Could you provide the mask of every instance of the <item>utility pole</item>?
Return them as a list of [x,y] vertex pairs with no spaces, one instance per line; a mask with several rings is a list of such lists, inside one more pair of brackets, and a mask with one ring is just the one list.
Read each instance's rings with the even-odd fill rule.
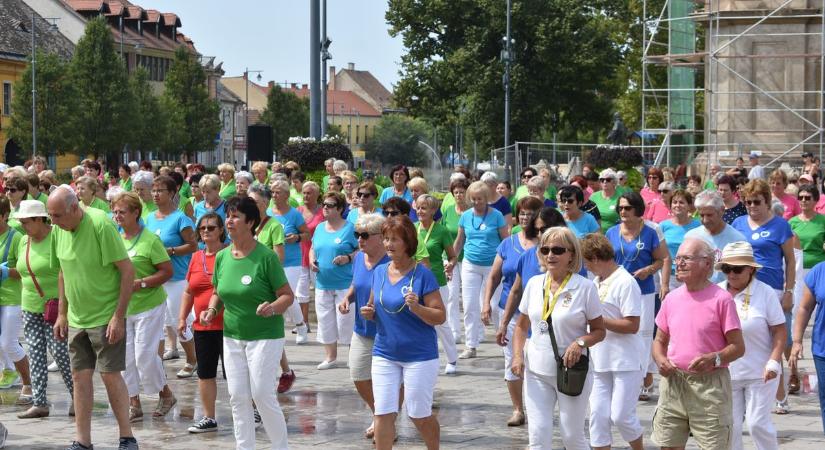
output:
[[310,106],[310,136],[320,141],[321,136],[321,112],[320,71],[320,32],[319,28],[320,22],[320,0],[310,0]]
[[322,65],[321,74],[322,78],[321,97],[320,101],[321,107],[321,119],[320,123],[321,129],[321,136],[325,136],[327,132],[327,87],[328,83],[327,76],[327,61],[332,59],[332,55],[328,51],[331,44],[331,41],[327,35],[327,0],[322,0],[322,37],[320,47]]
[[503,83],[505,92],[504,117],[504,146],[505,168],[507,171],[507,178],[513,183],[515,167],[509,167],[508,147],[510,140],[510,132],[509,128],[510,124],[510,68],[513,60],[512,47],[514,41],[511,37],[511,0],[506,0],[506,35],[503,40],[504,48],[501,54],[501,59],[505,65],[505,71],[503,79]]

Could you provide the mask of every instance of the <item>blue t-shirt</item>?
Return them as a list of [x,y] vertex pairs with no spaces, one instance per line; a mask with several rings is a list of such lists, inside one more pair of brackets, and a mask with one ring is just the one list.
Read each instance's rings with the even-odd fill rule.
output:
[[756,278],[777,290],[784,290],[783,254],[781,246],[793,236],[791,227],[785,219],[780,216],[776,216],[755,230],[750,227],[747,214],[734,220],[732,226],[744,236],[746,241],[752,245],[756,262],[764,266],[756,271]]
[[813,325],[811,329],[812,337],[812,355],[825,359],[825,261],[814,266],[805,277],[804,282],[814,296],[817,307],[815,307]]
[[566,221],[567,227],[573,231],[577,238],[582,239],[587,235],[592,233],[599,232],[601,229],[599,225],[592,215],[582,211],[579,218],[574,221]]
[[[357,223],[357,220],[359,216],[359,212],[358,207],[354,209],[350,210],[348,216],[347,214],[346,220],[354,225]],[[377,208],[372,212],[376,214],[382,215],[382,210],[381,208]]]
[[[671,258],[675,258],[679,247],[684,240],[686,233],[691,230],[700,227],[701,223],[697,220],[693,218],[687,225],[678,225],[674,223],[669,219],[660,223],[660,229],[667,244],[668,250]],[[675,261],[672,264],[672,273],[675,277]]]
[[498,304],[501,309],[505,308],[508,295],[515,280],[516,274],[518,273],[519,259],[525,252],[517,235],[512,235],[500,243],[497,249],[497,254],[502,260],[502,264],[501,268],[502,274],[502,287],[501,296]]
[[[288,212],[284,215],[278,215],[273,212],[272,208],[267,209],[268,214],[277,219],[283,226],[285,236],[289,234],[298,234],[301,226],[306,224],[302,214],[294,208],[290,208]],[[294,267],[301,266],[301,260],[302,256],[299,242],[289,243],[284,242],[284,258],[283,267]]]
[[376,334],[376,325],[375,321],[366,320],[361,315],[360,308],[367,305],[372,291],[373,281],[373,274],[376,268],[389,262],[389,257],[385,255],[384,258],[372,267],[372,269],[368,269],[365,264],[365,256],[363,252],[358,252],[354,258],[353,265],[353,277],[352,286],[354,290],[355,298],[355,302],[351,305],[350,310],[354,309],[355,318],[354,323],[354,332],[362,336],[369,338],[374,338]]
[[351,285],[353,274],[353,267],[351,263],[336,266],[332,261],[336,256],[349,254],[359,247],[354,235],[354,227],[352,223],[345,221],[342,227],[336,231],[332,232],[326,230],[327,221],[320,223],[316,229],[312,239],[312,245],[319,270],[316,279],[316,288],[324,290],[341,290],[346,289]]
[[[188,228],[194,231],[194,225],[191,219],[179,210],[176,210],[162,219],[158,219],[155,212],[150,213],[146,218],[146,229],[160,238],[165,248],[182,246],[185,242],[180,234],[184,229]],[[191,258],[191,254],[179,255],[175,254],[170,256],[174,271],[171,280],[176,281],[185,280]]]
[[489,204],[490,207],[494,208],[500,212],[504,217],[508,214],[512,214],[512,210],[511,206],[509,202],[505,197],[501,196],[496,202]]
[[[526,251],[518,257],[516,271],[521,278],[522,284],[522,293],[528,282],[532,277],[543,274],[543,272],[538,259],[538,246],[534,246]],[[514,317],[520,315],[520,313],[517,307],[514,312]],[[530,336],[530,332],[528,330],[528,337]],[[502,307],[506,306],[506,302]]]
[[[703,239],[711,245],[715,252],[715,262],[718,262],[721,258],[722,251],[727,244],[735,242],[745,241],[744,235],[726,223],[724,228],[718,235],[711,235],[705,227],[699,227],[689,231],[685,234],[685,238],[696,238]],[[710,279],[715,285],[726,280],[724,273],[717,270]]]
[[473,264],[481,266],[491,266],[495,258],[497,248],[501,241],[499,229],[505,226],[505,221],[503,216],[498,210],[488,207],[482,216],[476,216],[472,208],[461,214],[458,226],[464,230],[465,238],[464,252],[465,258]]
[[438,290],[439,286],[435,276],[425,266],[418,264],[395,284],[391,284],[387,276],[388,264],[377,266],[374,272],[372,284],[374,299],[377,332],[372,354],[393,361],[406,362],[427,361],[439,358],[435,328],[422,320],[407,308],[400,288],[412,285],[413,292],[418,295],[420,304],[424,304],[424,296]]
[[[620,228],[621,224],[618,224],[607,230],[606,236],[613,246],[615,254],[615,262],[625,268],[630,274],[653,263],[653,253],[660,245],[660,241],[655,230],[644,224],[638,237],[630,242],[627,242],[621,235]],[[643,295],[655,293],[655,288],[654,279],[655,275],[652,275],[643,280],[636,279],[637,282]]]
[[383,205],[383,203],[391,198],[396,197],[400,197],[406,201],[411,205],[413,201],[412,195],[411,191],[406,187],[403,194],[399,196],[395,192],[395,188],[391,186],[382,190],[379,200],[379,203]]
[[205,201],[201,201],[195,204],[194,209],[195,219],[195,223],[197,223],[203,215],[208,214],[206,213],[214,212],[220,216],[225,223],[225,219],[226,220],[225,201],[221,199],[221,202],[216,209],[206,208]]

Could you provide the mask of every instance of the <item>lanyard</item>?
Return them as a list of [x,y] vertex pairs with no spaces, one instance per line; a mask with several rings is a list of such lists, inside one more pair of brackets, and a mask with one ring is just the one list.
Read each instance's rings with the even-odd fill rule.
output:
[[133,250],[139,241],[145,228],[143,227],[141,227],[141,229],[131,246],[127,249],[127,253],[132,250]]
[[[427,230],[427,234],[424,238],[424,242],[425,246],[427,244],[431,234],[433,228],[435,223],[435,221],[433,220]],[[421,224],[419,221],[418,226],[418,231],[420,235],[421,228]]]
[[[385,275],[382,279],[381,287],[379,293],[379,302],[382,308],[386,312],[390,314],[397,314],[403,311],[406,306],[406,302],[402,300],[402,306],[398,309],[394,311],[390,311],[384,306],[383,299],[384,286],[385,282],[389,276],[389,265],[387,265],[387,269]],[[413,291],[413,286],[416,270],[418,265],[417,262],[412,271],[411,277],[409,285],[402,286],[401,290],[402,296]]]
[[490,209],[488,204],[485,210],[484,216],[481,219],[481,221],[478,227],[476,227],[474,222],[475,216],[476,216],[474,210],[471,216],[471,226],[476,230],[480,230],[482,226],[484,226],[485,221]]
[[269,216],[265,216],[265,217],[262,221],[258,227],[258,229],[256,231],[256,240],[258,240],[258,237],[270,218]]
[[548,273],[546,277],[544,293],[544,298],[542,318],[545,322],[549,319],[554,309],[556,303],[560,294],[572,276],[572,273],[568,274],[561,283],[556,291],[552,296],[552,302],[550,302],[550,294],[551,278]]
[[745,293],[744,300],[744,301],[741,306],[742,312],[744,312],[744,318],[747,318],[749,307],[751,295],[751,293],[752,281],[748,286]]
[[208,271],[207,269],[206,260],[207,259],[206,250],[201,250],[202,256],[202,266],[203,272],[207,275],[212,275],[213,273]]

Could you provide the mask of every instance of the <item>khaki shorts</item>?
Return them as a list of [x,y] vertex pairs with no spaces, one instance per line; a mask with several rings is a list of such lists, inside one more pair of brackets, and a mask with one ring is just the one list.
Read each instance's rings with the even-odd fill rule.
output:
[[732,391],[729,371],[725,367],[706,374],[692,374],[680,371],[669,377],[662,377],[660,383],[660,394],[653,420],[653,429],[652,440],[661,447],[684,447],[691,433],[698,446],[704,450],[729,449],[731,444],[732,404]]
[[125,371],[126,340],[125,336],[114,344],[110,344],[106,336],[107,325],[98,327],[85,329],[69,328],[68,346],[72,370],[77,371],[89,369],[93,370],[97,367],[99,371],[104,373]]
[[353,382],[362,381],[367,381],[372,379],[372,352],[374,344],[374,339],[362,336],[357,333],[353,333],[352,340],[350,345],[348,365],[350,369],[351,378]]

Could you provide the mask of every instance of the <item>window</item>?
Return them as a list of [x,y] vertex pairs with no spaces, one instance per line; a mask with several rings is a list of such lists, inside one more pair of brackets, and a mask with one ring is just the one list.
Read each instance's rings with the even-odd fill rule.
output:
[[360,133],[359,135],[360,129],[360,125],[356,125],[356,133],[355,131],[356,137],[356,144],[359,144],[360,142]]
[[364,127],[364,144],[367,144],[368,140],[368,125],[365,124]]
[[7,116],[11,114],[11,106],[12,84],[9,82],[3,82],[3,108],[2,113]]
[[347,128],[347,134],[348,142],[351,146],[352,142],[351,129],[351,125],[348,125]]

